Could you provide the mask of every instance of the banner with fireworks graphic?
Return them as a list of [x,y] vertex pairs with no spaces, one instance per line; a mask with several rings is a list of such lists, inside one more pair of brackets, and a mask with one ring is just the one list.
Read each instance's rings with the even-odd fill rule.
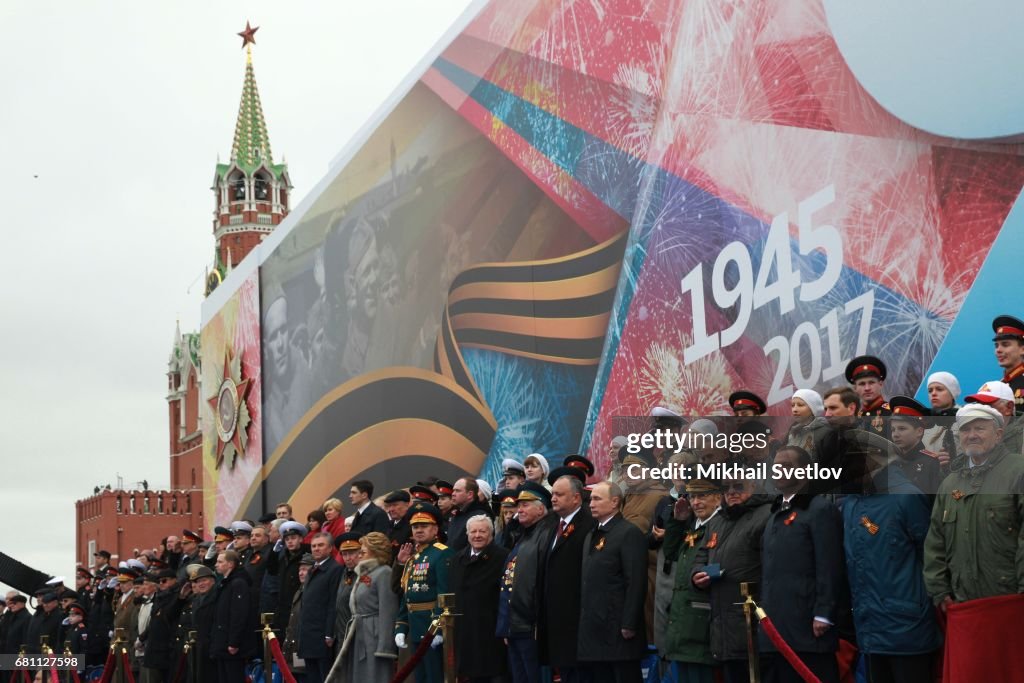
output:
[[[992,296],[968,296],[981,273],[990,284],[1009,266],[986,262],[1024,183],[1024,157],[1019,146],[945,139],[917,130],[889,114],[861,87],[842,59],[819,1],[724,3],[717,0],[531,0],[487,3],[458,31],[304,204],[259,251],[264,375],[262,415],[264,472],[238,503],[252,513],[264,498],[315,507],[362,475],[385,491],[429,474],[452,477],[467,471],[497,481],[501,459],[540,451],[556,465],[566,453],[587,452],[605,474],[615,416],[645,415],[657,404],[691,416],[727,412],[729,392],[747,388],[766,398],[770,414],[785,414],[794,389],[842,385],[846,362],[864,352],[882,357],[889,369],[887,394],[916,392],[932,366],[951,330],[958,330],[956,353],[988,340],[985,330],[957,328],[961,318],[976,328],[996,303]],[[204,358],[222,362],[204,342]]]

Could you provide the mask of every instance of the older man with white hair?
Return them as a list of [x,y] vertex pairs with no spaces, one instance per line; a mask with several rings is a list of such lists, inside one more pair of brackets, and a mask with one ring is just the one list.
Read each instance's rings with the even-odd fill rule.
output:
[[506,647],[502,639],[489,637],[496,632],[500,584],[509,551],[494,542],[494,523],[486,513],[470,516],[465,525],[467,544],[452,558],[449,573],[449,587],[456,597],[458,614],[455,647],[457,676],[471,681],[494,680],[507,674],[508,666]]
[[[994,663],[984,654],[991,647],[1010,654],[1012,661],[1000,662],[1005,671],[1019,670],[1024,663],[1024,636],[1019,629],[1006,628],[1024,607],[1024,562],[1024,456],[1007,451],[1002,444],[1005,418],[997,409],[983,403],[970,403],[958,411],[956,418],[964,457],[953,462],[953,470],[941,484],[933,509],[924,549],[924,573],[926,589],[934,602],[947,616],[947,662],[954,662],[956,671],[950,680],[992,680]],[[957,679],[957,671],[967,676]]]
[[1019,454],[1024,453],[1024,419],[1015,415],[1015,398],[1014,393],[1010,385],[1000,381],[989,381],[982,385],[977,392],[964,398],[967,404],[978,403],[990,406],[1000,413],[1004,419],[1004,428],[1002,443],[1007,450]]

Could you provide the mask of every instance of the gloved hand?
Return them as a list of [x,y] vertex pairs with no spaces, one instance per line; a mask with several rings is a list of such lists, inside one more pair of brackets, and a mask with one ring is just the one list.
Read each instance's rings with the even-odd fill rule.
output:
[[208,560],[212,559],[217,556],[217,552],[215,546],[211,545],[207,550],[205,555],[205,559]]
[[435,649],[441,646],[443,642],[443,637],[440,633],[434,636],[430,648]]
[[279,552],[284,548],[284,543],[282,539],[279,539],[275,544],[273,548],[274,553]]
[[396,646],[400,649],[405,649],[408,647],[405,634],[400,633],[395,635],[395,642]]

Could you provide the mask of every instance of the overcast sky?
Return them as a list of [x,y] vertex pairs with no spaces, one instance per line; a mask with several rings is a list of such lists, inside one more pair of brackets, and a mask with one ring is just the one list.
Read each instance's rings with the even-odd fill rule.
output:
[[228,160],[246,61],[238,33],[248,20],[257,27],[254,66],[275,160],[286,157],[294,187],[293,208],[325,174],[330,160],[469,5],[469,0],[376,0],[372,2],[185,2],[163,3],[4,0],[0,5],[0,143],[4,258],[0,270],[0,382],[0,550],[44,572],[73,577],[76,500],[90,496],[94,486],[123,480],[127,489],[146,478],[154,489],[169,485],[166,369],[177,317],[184,331],[198,330],[204,269],[213,259],[211,182],[218,157]]

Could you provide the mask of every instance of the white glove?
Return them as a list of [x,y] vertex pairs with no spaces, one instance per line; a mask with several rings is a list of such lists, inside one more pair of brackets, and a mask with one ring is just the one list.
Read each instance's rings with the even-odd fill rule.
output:
[[275,552],[279,552],[284,548],[284,544],[282,539],[279,539],[275,544],[273,547],[273,551]]
[[430,648],[435,649],[441,646],[443,642],[443,637],[440,633],[434,636]]
[[213,559],[217,554],[215,546],[211,545],[207,550],[205,555],[205,559],[208,560]]
[[395,635],[395,642],[396,646],[400,649],[407,649],[406,635],[401,633]]

